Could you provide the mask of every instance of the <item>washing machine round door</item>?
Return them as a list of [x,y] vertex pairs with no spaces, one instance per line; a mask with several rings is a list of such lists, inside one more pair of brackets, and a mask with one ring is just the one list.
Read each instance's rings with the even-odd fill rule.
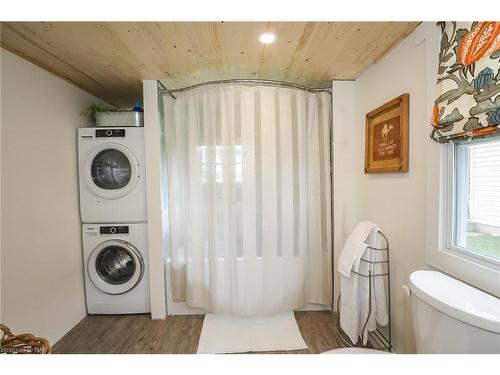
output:
[[89,276],[93,284],[100,290],[105,293],[117,295],[125,293],[136,287],[143,277],[145,267],[143,258],[137,248],[125,241],[119,240],[109,240],[102,243],[93,250],[88,260],[87,268]]
[[100,197],[110,199],[114,199],[122,197],[129,193],[137,183],[139,179],[139,165],[135,156],[129,149],[120,144],[108,143],[95,148],[90,154],[87,160],[85,168],[86,174],[85,178],[87,187],[95,194]]

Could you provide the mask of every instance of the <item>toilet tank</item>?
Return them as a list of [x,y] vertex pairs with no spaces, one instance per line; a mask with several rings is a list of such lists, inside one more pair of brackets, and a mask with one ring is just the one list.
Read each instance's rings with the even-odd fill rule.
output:
[[455,279],[436,271],[415,271],[410,276],[410,286],[412,302],[412,316],[416,342],[417,353],[500,353],[500,299],[479,290]]

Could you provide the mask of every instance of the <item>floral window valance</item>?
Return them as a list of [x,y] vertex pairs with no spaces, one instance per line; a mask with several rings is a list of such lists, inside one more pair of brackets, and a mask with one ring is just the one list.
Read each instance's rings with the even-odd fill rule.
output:
[[468,138],[489,135],[500,131],[500,22],[439,22],[442,32],[440,46],[437,88],[437,97],[433,109],[431,138],[436,141],[443,142],[459,138]]

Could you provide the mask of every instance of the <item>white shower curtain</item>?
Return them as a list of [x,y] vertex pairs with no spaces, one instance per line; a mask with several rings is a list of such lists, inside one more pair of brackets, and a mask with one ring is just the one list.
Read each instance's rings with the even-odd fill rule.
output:
[[171,280],[173,300],[186,302],[191,307],[204,308],[212,312],[247,316],[273,314],[300,308],[309,303],[331,304],[331,210],[329,125],[331,99],[328,93],[312,93],[294,89],[263,86],[230,85],[206,86],[181,93],[176,100],[164,97],[166,152],[167,158],[171,244]]

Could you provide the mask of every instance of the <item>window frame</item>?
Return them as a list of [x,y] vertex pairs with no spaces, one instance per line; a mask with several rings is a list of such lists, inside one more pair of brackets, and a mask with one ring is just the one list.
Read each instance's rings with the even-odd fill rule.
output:
[[[490,263],[483,265],[475,258],[469,257],[465,254],[448,249],[446,245],[446,212],[447,205],[446,186],[446,154],[450,145],[437,143],[428,139],[428,127],[424,126],[431,123],[431,117],[426,117],[425,124],[419,123],[416,130],[417,134],[422,136],[423,148],[416,151],[416,155],[425,158],[425,216],[424,261],[427,269],[436,269],[484,291],[500,298],[500,268]],[[425,112],[430,115],[432,111],[436,93],[436,73],[438,69],[438,57],[441,34],[439,28],[431,27],[417,30],[416,37],[417,44],[425,40],[426,62],[425,74],[426,88],[425,100],[427,105]]]
[[[445,198],[445,215],[444,219],[445,237],[445,248],[456,255],[477,263],[487,267],[500,268],[500,260],[480,253],[462,246],[456,245],[456,234],[457,230],[456,221],[456,216],[459,215],[463,217],[467,215],[467,211],[462,209],[457,204],[457,199],[467,199],[467,189],[463,186],[457,186],[458,179],[462,180],[464,186],[467,182],[467,173],[460,174],[462,176],[457,176],[457,163],[459,158],[465,159],[459,154],[458,147],[463,144],[469,142],[479,143],[477,142],[491,141],[493,137],[486,139],[482,139],[475,141],[468,141],[468,140],[453,142],[444,145],[445,147],[444,167],[445,181],[443,192]],[[495,137],[499,141],[500,137]]]
[[436,269],[495,296],[500,298],[500,266],[484,261],[472,256],[466,252],[461,252],[447,246],[448,242],[447,231],[448,212],[450,205],[448,190],[450,173],[449,167],[453,144],[440,144],[433,142],[429,142],[426,148],[427,152],[427,177],[425,247],[425,263],[430,267]]

